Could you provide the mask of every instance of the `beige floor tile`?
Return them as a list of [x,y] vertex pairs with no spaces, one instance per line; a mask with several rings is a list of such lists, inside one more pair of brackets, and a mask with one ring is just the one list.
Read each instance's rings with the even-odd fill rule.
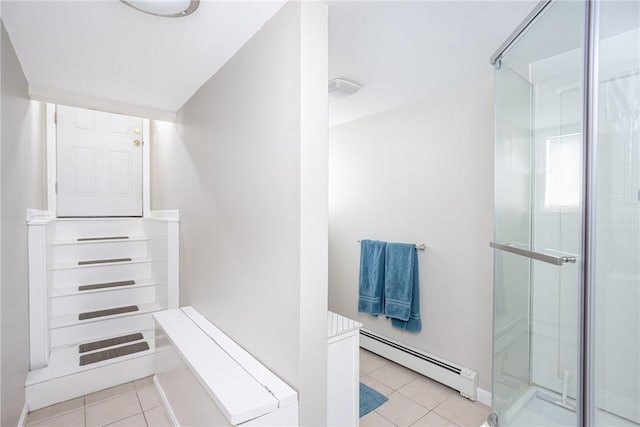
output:
[[391,362],[386,359],[381,357],[367,350],[360,348],[360,356],[359,360],[360,366],[360,375],[366,374],[383,366]]
[[135,387],[145,386],[150,384],[154,384],[153,380],[153,376],[148,376],[135,381],[134,382]]
[[84,407],[71,412],[53,417],[48,418],[36,424],[31,424],[35,427],[85,427],[85,412]]
[[162,403],[160,396],[154,384],[142,386],[136,386],[138,397],[143,411],[156,407],[161,405]]
[[110,399],[117,397],[126,393],[135,391],[133,383],[126,383],[96,392],[85,396],[86,405],[90,405],[98,402]]
[[142,412],[136,393],[127,393],[117,397],[87,406],[86,409],[86,423],[88,427],[99,426],[103,426],[132,416]]
[[458,395],[455,395],[445,401],[434,409],[435,412],[453,422],[464,427],[471,426],[476,427],[482,425],[491,410],[488,406],[478,402],[474,402]]
[[31,412],[27,417],[27,425],[34,424],[46,419],[71,412],[84,407],[84,397],[79,397],[76,399],[72,399]]
[[108,425],[107,427],[147,427],[147,424],[144,415],[141,413],[133,416],[116,422]]
[[430,411],[411,400],[396,392],[388,396],[389,400],[376,409],[375,411],[390,421],[397,426],[409,426],[421,418]]
[[390,363],[368,373],[369,376],[386,386],[396,390],[420,376],[420,374],[394,363]]
[[394,392],[394,390],[386,386],[380,382],[373,378],[367,375],[365,375],[360,377],[360,382],[361,382],[377,391],[385,396],[390,394]]
[[173,427],[169,417],[165,410],[163,406],[161,406],[145,411],[144,413],[147,423],[150,427]]
[[423,406],[429,409],[433,409],[447,399],[455,395],[457,392],[450,388],[428,378],[421,376],[397,390],[398,392],[411,399]]
[[360,419],[359,425],[363,427],[395,427],[395,425],[385,418],[379,414],[374,411],[372,411]]
[[73,399],[53,405],[29,413],[27,419],[26,424],[29,425],[34,424],[46,419],[71,412],[84,407],[84,396],[79,398]]
[[412,427],[458,427],[458,425],[454,423],[439,415],[432,411],[430,412],[411,426]]

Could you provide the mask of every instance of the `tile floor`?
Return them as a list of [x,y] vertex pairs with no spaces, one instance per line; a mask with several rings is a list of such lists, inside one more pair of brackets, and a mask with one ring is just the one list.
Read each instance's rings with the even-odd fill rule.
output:
[[490,411],[489,407],[478,402],[473,402],[461,396],[458,392],[419,374],[360,348],[360,381],[388,397],[388,401],[360,419],[360,426],[392,427],[397,426],[434,427],[478,427],[482,425]]
[[[360,426],[392,427],[396,426],[435,427],[478,427],[482,425],[490,411],[489,407],[478,402],[473,402],[460,396],[458,392],[365,350],[360,349],[360,381],[387,396],[389,400],[375,410],[360,419]],[[42,427],[125,427],[157,427],[172,426],[150,376],[149,377],[134,382],[121,385],[48,407],[30,413],[27,420],[27,426]]]
[[172,425],[152,380],[152,376],[124,384],[64,402],[31,412],[28,416],[26,425],[36,427],[100,427],[104,426],[115,427],[163,427]]

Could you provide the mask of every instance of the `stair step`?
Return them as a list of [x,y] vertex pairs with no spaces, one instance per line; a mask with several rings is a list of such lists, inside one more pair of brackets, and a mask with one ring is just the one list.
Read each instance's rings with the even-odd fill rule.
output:
[[[153,302],[151,303],[142,303],[138,304],[139,311],[126,312],[118,314],[111,315],[107,317],[95,317],[83,320],[78,320],[78,314],[66,314],[52,317],[50,323],[49,329],[53,332],[54,330],[63,329],[74,328],[82,326],[88,326],[93,323],[102,323],[113,320],[126,321],[128,317],[135,317],[165,309],[167,307],[158,302]],[[53,346],[57,345],[54,340],[52,335],[51,341]],[[113,335],[121,335],[122,333],[115,332]],[[65,342],[78,342],[78,340],[71,341],[65,340]],[[91,341],[91,338],[83,338],[87,341]],[[103,329],[101,326],[99,329]],[[131,326],[137,328],[139,327]]]
[[106,259],[92,260],[80,261],[79,260],[78,265],[82,265],[101,264],[111,263],[126,262],[131,262],[133,258],[115,258],[113,259]]
[[[50,352],[49,363],[47,367],[35,370],[29,372],[26,382],[27,386],[39,383],[46,383],[52,380],[66,377],[83,372],[99,370],[107,366],[117,366],[129,359],[136,359],[148,355],[152,357],[155,347],[155,330],[152,322],[149,327],[141,328],[137,327],[123,329],[121,333],[103,335],[95,334],[97,338],[82,340],[77,343],[71,343],[52,347]],[[101,362],[80,366],[78,362],[80,354],[79,347],[83,344],[93,343],[97,340],[107,340],[112,338],[129,334],[136,334],[141,333],[142,338],[139,342],[146,341],[151,348],[147,351],[134,353],[114,359],[109,360],[105,360]],[[109,348],[105,347],[97,350],[103,351]],[[63,389],[57,390],[62,393]]]
[[144,219],[140,218],[81,218],[71,219],[57,218],[54,232],[55,236],[55,240],[75,240],[78,238],[87,238],[101,236],[131,236],[144,234]]
[[102,310],[100,310],[82,313],[78,314],[78,320],[84,320],[108,316],[139,311],[138,305],[131,305],[129,306],[118,307]]
[[78,262],[66,263],[57,264],[53,266],[53,270],[64,270],[82,268],[100,267],[112,265],[123,265],[143,263],[150,263],[151,259],[146,257],[144,258],[128,258],[127,261],[112,261],[109,263],[82,264]]
[[136,343],[92,353],[80,356],[79,365],[82,366],[124,356],[131,354],[149,350],[150,348],[147,342],[143,340],[143,342]]
[[[25,391],[25,397],[29,410],[35,410],[102,390],[155,374],[153,349],[93,364],[82,366],[78,365],[77,356],[69,360],[69,373],[62,376],[60,367],[55,367],[47,372],[31,371],[28,376]],[[48,380],[41,380],[48,377]]]
[[100,289],[117,287],[124,286],[134,285],[136,284],[135,280],[126,280],[124,281],[120,281],[100,283],[84,285],[78,286],[78,291],[83,291]]
[[52,248],[53,258],[53,265],[59,265],[71,264],[78,267],[78,261],[87,260],[103,260],[119,258],[129,258],[136,259],[148,257],[148,249],[149,239],[145,237],[134,237],[123,239],[93,240],[79,241],[77,239],[57,241]]
[[73,296],[85,295],[85,296],[93,293],[116,292],[127,290],[155,286],[159,286],[158,282],[150,278],[141,278],[143,279],[127,280],[115,280],[111,282],[97,283],[92,283],[78,286],[74,285],[69,286],[53,287],[50,293],[50,298],[57,298]]
[[138,332],[138,333],[131,334],[108,339],[93,342],[79,345],[79,353],[84,353],[108,347],[110,347],[122,344],[129,342],[141,340],[143,339],[143,334]]
[[109,243],[116,244],[124,244],[134,242],[147,242],[150,238],[143,236],[104,237],[80,238],[68,238],[54,241],[53,246],[85,246],[105,244]]
[[107,237],[93,237],[77,238],[78,243],[79,242],[90,241],[111,240],[122,240],[129,239],[129,236],[109,236]]

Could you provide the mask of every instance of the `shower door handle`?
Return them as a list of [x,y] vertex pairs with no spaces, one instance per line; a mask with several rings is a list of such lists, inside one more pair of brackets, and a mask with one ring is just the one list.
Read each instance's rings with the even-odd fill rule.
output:
[[519,248],[510,244],[506,244],[495,242],[490,242],[490,246],[493,248],[509,252],[517,255],[560,266],[566,263],[576,263],[576,257],[571,255],[566,255],[556,256],[527,250]]

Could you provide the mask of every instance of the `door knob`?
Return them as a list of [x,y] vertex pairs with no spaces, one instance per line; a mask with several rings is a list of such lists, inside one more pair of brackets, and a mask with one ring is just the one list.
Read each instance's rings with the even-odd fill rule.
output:
[[134,145],[137,146],[141,145],[141,141],[137,139],[133,141]]

